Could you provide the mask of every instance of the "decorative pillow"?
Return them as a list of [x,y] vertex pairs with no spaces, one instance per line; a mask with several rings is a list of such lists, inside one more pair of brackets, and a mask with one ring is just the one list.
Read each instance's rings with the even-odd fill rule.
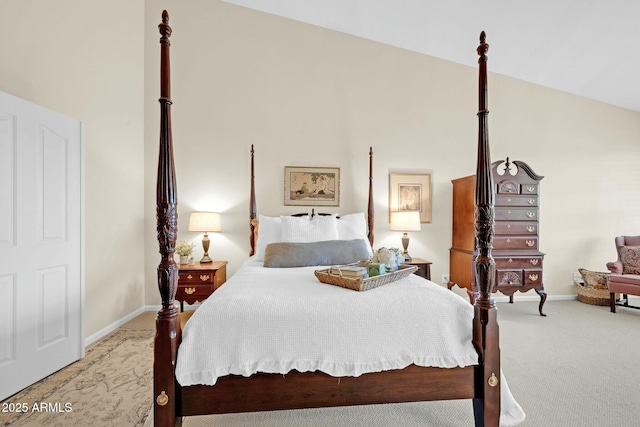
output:
[[609,273],[599,272],[595,272],[580,268],[578,270],[582,277],[584,281],[586,287],[592,287],[596,289],[607,289],[607,277]]
[[254,256],[256,260],[263,260],[265,255],[265,249],[268,244],[281,241],[282,235],[282,222],[280,217],[271,217],[260,215],[258,225],[259,229],[258,234],[258,239],[256,245],[256,250]]
[[312,218],[308,216],[304,217],[281,216],[282,224],[282,242],[298,242],[303,243],[325,241],[334,240],[338,240],[337,220],[335,216],[315,216]]
[[264,263],[264,267],[275,268],[283,268],[313,266],[326,266],[347,264],[356,262],[368,258],[369,254],[364,240],[360,239],[354,240],[338,240],[311,242],[283,242],[268,244],[265,251]]
[[338,239],[343,240],[363,239],[366,243],[369,251],[369,256],[373,256],[373,251],[367,235],[367,225],[364,213],[362,212],[345,215],[337,218]]
[[622,263],[623,267],[623,274],[631,274],[640,275],[640,246],[621,246],[620,249],[620,259]]

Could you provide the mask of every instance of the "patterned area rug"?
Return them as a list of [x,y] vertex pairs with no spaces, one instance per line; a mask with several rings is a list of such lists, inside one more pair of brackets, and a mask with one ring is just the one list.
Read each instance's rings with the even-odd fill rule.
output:
[[84,358],[14,395],[2,402],[2,408],[29,408],[23,413],[14,411],[0,412],[0,426],[143,426],[148,415],[152,400],[153,330],[124,330],[120,329],[88,349]]

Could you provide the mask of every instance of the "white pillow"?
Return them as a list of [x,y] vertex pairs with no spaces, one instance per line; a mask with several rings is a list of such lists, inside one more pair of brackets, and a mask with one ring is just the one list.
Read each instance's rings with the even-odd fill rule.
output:
[[303,217],[281,216],[282,224],[282,242],[297,242],[304,243],[334,240],[338,240],[337,221],[335,216],[315,216],[312,218],[308,216]]
[[254,259],[259,261],[264,260],[265,249],[268,244],[273,243],[281,242],[282,234],[282,222],[280,217],[271,217],[259,215],[258,230],[258,239],[256,245],[256,251],[254,255]]
[[368,228],[364,212],[360,212],[358,213],[344,215],[337,219],[338,239],[343,240],[364,239],[370,254],[373,255],[373,251],[369,240],[367,230]]

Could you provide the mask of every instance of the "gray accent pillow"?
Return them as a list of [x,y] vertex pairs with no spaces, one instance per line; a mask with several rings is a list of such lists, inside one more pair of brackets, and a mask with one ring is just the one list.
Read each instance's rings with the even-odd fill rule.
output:
[[291,242],[281,242],[268,244],[265,250],[264,263],[264,267],[275,268],[283,268],[313,266],[322,266],[339,265],[353,263],[369,258],[370,256],[365,240],[361,239],[355,239],[353,240],[335,240],[303,243]]

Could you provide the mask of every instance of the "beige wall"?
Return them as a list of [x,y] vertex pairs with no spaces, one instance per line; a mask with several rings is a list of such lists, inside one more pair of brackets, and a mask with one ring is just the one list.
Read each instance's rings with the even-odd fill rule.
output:
[[[0,38],[0,89],[84,121],[86,132],[86,301],[85,336],[90,336],[142,306],[158,304],[155,270],[159,259],[155,237],[155,176],[158,136],[158,25],[163,7],[171,11],[175,150],[179,192],[179,237],[200,244],[201,235],[187,233],[188,215],[193,208],[222,211],[224,233],[212,235],[212,257],[230,260],[229,273],[235,272],[248,255],[248,227],[249,145],[255,143],[258,210],[271,216],[300,210],[283,206],[283,168],[287,165],[339,166],[342,171],[342,206],[330,211],[351,213],[366,207],[367,151],[371,144],[375,151],[376,246],[399,245],[399,235],[388,230],[388,172],[431,172],[433,176],[433,222],[412,235],[411,253],[432,260],[435,280],[447,271],[451,232],[451,179],[473,173],[477,135],[476,96],[478,70],[220,2],[151,0],[99,2],[76,1],[4,0],[0,23],[7,37]],[[526,161],[545,178],[542,182],[541,250],[546,252],[546,286],[550,295],[572,295],[571,272],[580,267],[601,270],[615,255],[612,238],[619,234],[637,234],[640,227],[640,169],[640,114],[491,74],[490,79],[490,131],[493,159],[509,157]],[[470,40],[469,55],[475,55],[476,40]],[[500,40],[489,40],[494,51]]]
[[[451,179],[474,173],[477,135],[477,69],[463,66],[224,3],[199,1],[168,5],[167,1],[147,1],[147,26],[157,25],[162,7],[169,7],[174,33],[172,37],[173,118],[176,163],[179,192],[179,238],[197,243],[201,256],[200,235],[185,232],[190,210],[214,210],[223,212],[223,233],[212,236],[212,257],[229,260],[232,274],[248,256],[249,146],[255,143],[258,211],[263,214],[276,215],[301,210],[283,206],[283,168],[287,165],[339,166],[342,170],[342,206],[327,211],[347,213],[366,209],[367,151],[371,144],[375,152],[376,246],[400,244],[398,235],[388,230],[388,173],[393,172],[431,172],[433,176],[433,222],[411,236],[411,254],[433,261],[432,274],[437,282],[448,270],[448,253],[451,243]],[[526,162],[545,178],[542,182],[541,250],[546,253],[545,283],[550,296],[574,294],[571,273],[581,267],[600,270],[615,257],[614,235],[640,232],[640,167],[640,114],[493,74],[489,75],[490,136],[493,160],[508,157]],[[154,187],[158,120],[158,34],[147,30],[147,51],[146,91],[146,160],[146,188]],[[146,190],[147,272],[157,265],[152,192]],[[158,304],[155,276],[147,275],[147,304]],[[469,40],[469,55],[475,55],[476,40]],[[492,46],[499,46],[499,40],[488,39]]]
[[144,18],[143,1],[120,0],[107,2],[68,0],[51,2],[40,0],[3,0],[0,21],[3,35],[0,39],[0,90],[81,120],[85,127],[86,276],[84,337],[88,337],[144,305],[143,176],[143,140]]

